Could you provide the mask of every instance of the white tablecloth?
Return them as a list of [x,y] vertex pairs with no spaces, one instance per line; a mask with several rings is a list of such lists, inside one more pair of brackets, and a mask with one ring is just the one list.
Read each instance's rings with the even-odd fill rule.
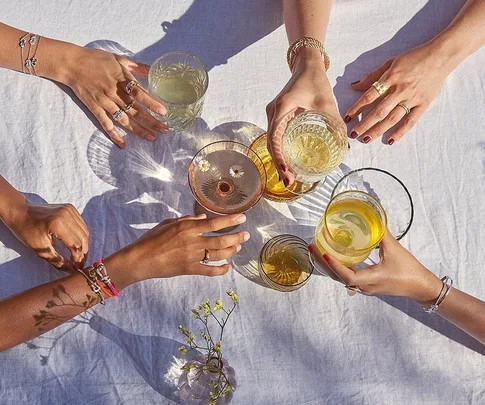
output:
[[[104,307],[99,306],[54,331],[0,354],[0,404],[178,404],[177,396],[164,377],[182,339],[177,325],[195,326],[188,310],[207,298],[216,299],[232,286],[240,296],[240,304],[229,326],[224,346],[225,356],[236,371],[239,384],[232,403],[245,405],[292,404],[485,404],[484,348],[437,316],[428,316],[416,305],[405,300],[347,295],[343,287],[322,276],[314,276],[305,287],[289,295],[273,291],[252,281],[251,266],[245,266],[269,237],[288,231],[310,240],[324,206],[326,189],[290,207],[262,202],[247,214],[252,237],[235,260],[235,270],[220,278],[189,277],[148,281],[130,287]],[[210,140],[230,138],[244,140],[266,128],[265,107],[290,78],[285,59],[287,43],[277,0],[113,1],[1,1],[1,21],[34,32],[84,45],[98,40],[114,40],[147,64],[166,51],[181,50],[197,54],[210,70],[210,83],[202,120],[191,134],[165,136],[151,144],[128,135],[126,152],[109,144],[73,97],[51,82],[5,70],[0,70],[0,171],[13,185],[37,201],[74,203],[90,228],[90,260],[113,252],[159,221],[169,216],[194,213],[194,202],[186,181],[186,167],[197,148]],[[404,140],[391,147],[378,142],[366,146],[351,140],[352,150],[345,163],[349,167],[375,166],[391,171],[406,183],[415,200],[415,223],[403,242],[430,270],[451,276],[459,288],[484,300],[485,216],[481,208],[485,197],[485,116],[483,109],[485,51],[470,56],[450,77],[430,109]],[[326,43],[333,62],[329,72],[342,113],[357,97],[348,85],[388,58],[433,36],[449,22],[464,0],[336,0]],[[57,278],[58,273],[36,257],[2,227],[0,237],[0,298]]]

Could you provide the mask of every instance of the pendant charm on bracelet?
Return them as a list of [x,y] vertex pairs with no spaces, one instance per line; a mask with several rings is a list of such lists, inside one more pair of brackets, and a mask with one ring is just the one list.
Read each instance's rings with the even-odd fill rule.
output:
[[423,307],[423,310],[427,313],[432,314],[438,311],[440,304],[442,303],[449,293],[451,289],[453,284],[453,280],[450,277],[446,276],[441,279],[443,283],[442,288],[435,303],[431,305],[428,307]]

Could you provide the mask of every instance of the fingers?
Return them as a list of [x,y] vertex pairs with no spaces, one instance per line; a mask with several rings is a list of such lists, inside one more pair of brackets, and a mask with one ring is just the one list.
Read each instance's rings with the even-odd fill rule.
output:
[[[129,94],[132,98],[150,110],[158,114],[163,115],[167,113],[166,107],[158,101],[148,94],[148,92],[140,85],[138,84],[132,88]],[[122,90],[126,92],[126,87],[131,80],[119,82],[120,87],[121,86]]]
[[[364,108],[370,105],[380,98],[381,96],[377,90],[372,86],[348,109],[348,110],[345,116],[345,121],[348,122],[352,119],[356,117]],[[388,85],[386,83],[380,82],[384,85]],[[357,134],[354,138],[358,136]]]
[[123,91],[120,90],[119,93],[113,93],[108,96],[118,107],[123,109],[126,114],[142,126],[153,133],[159,132],[165,134],[168,132],[168,125],[158,120],[149,113],[141,104],[134,100]]
[[209,250],[209,255],[210,261],[218,261],[228,259],[232,257],[239,252],[242,248],[240,244],[233,246],[224,249],[216,250]]
[[249,240],[250,236],[249,232],[244,231],[238,233],[226,235],[210,237],[204,237],[203,242],[204,248],[211,249],[224,249],[236,246]]
[[372,133],[367,133],[372,127],[386,119],[393,109],[396,107],[400,100],[396,96],[392,94],[389,94],[377,104],[373,110],[368,114],[352,129],[351,138],[355,138],[359,137],[360,142],[368,143],[377,137],[374,130]]
[[201,234],[208,232],[215,232],[227,228],[235,226],[242,224],[246,221],[246,216],[243,214],[234,214],[232,215],[227,215],[213,218],[209,219],[202,219],[197,222],[195,226],[196,231]]
[[48,262],[57,269],[72,272],[76,271],[74,264],[70,262],[65,260],[64,257],[57,252],[52,243],[52,239],[51,239],[45,243],[46,248],[36,251],[37,255]]
[[212,266],[200,264],[194,264],[190,269],[188,273],[190,275],[196,275],[209,276],[211,277],[216,276],[220,276],[226,274],[231,268],[231,264],[226,264],[219,266]]
[[[347,284],[342,277],[340,277],[339,273],[335,272],[333,268],[327,260],[331,256],[327,255],[323,256],[315,245],[311,244],[308,247],[311,254],[314,259],[319,263],[321,267],[331,278],[344,284]],[[345,267],[345,269],[352,273],[354,273],[353,271]],[[341,263],[337,261],[339,264]]]
[[[378,123],[365,133],[365,136],[361,136],[361,140],[367,136],[371,138],[371,139],[365,143],[371,142],[381,136],[390,129],[400,122],[406,115],[406,111],[400,106],[396,106],[389,114],[384,120]],[[387,141],[389,145],[389,138]]]
[[102,128],[108,136],[112,141],[114,143],[121,149],[125,149],[126,143],[123,138],[116,129],[112,119],[104,109],[100,105],[96,104],[88,107],[98,121]]
[[[50,222],[48,229],[49,234],[51,238],[54,237],[61,241],[71,253],[71,261],[78,267],[83,266],[89,247],[89,235],[86,224],[77,211],[71,204],[64,204],[56,216],[55,219]],[[50,245],[52,246],[52,241]]]
[[400,140],[411,128],[413,128],[419,119],[426,110],[428,108],[425,106],[419,106],[413,108],[409,114],[402,120],[402,124],[390,135],[388,140],[388,144],[391,145],[395,142]]
[[[151,131],[140,124],[129,115],[125,112],[113,101],[107,97],[101,102],[102,106],[120,126],[140,137],[150,141],[154,140],[156,136],[155,132]],[[117,119],[113,116],[120,111],[122,111]]]
[[267,111],[268,119],[268,149],[273,159],[274,164],[278,172],[281,179],[287,187],[294,182],[294,175],[289,170],[284,159],[282,147],[282,140],[284,132],[288,123],[295,115],[297,109],[292,102],[283,96],[275,100],[273,105],[275,110],[271,111],[272,107],[268,107]]

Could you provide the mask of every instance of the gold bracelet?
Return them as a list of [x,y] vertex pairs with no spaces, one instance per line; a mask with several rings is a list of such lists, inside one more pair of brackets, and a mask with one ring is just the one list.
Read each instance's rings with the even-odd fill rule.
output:
[[302,37],[291,44],[288,49],[287,54],[287,62],[291,72],[292,72],[298,51],[301,47],[308,47],[318,49],[320,52],[324,61],[325,68],[326,72],[330,66],[330,59],[324,47],[320,41],[312,37]]

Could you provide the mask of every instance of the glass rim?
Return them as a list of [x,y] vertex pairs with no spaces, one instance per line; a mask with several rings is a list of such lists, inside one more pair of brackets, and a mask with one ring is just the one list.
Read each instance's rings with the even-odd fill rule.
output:
[[[227,215],[236,214],[239,212],[231,213],[227,213],[213,210],[206,207],[205,206],[202,201],[200,201],[196,193],[194,193],[190,174],[190,168],[195,164],[195,160],[200,153],[205,149],[216,144],[224,144],[222,143],[239,145],[255,156],[259,162],[262,168],[262,172],[264,173],[264,181],[262,181],[263,184],[262,191],[258,197],[251,206],[240,212],[246,212],[252,208],[260,201],[264,194],[264,191],[266,187],[267,177],[266,169],[262,160],[256,152],[248,146],[242,143],[237,141],[225,140],[220,140],[209,143],[201,148],[196,152],[188,166],[187,170],[188,184],[193,196],[200,205],[205,209],[210,212],[220,215]],[[259,168],[257,172],[260,172]]]
[[296,235],[288,234],[279,234],[269,239],[263,246],[259,254],[259,259],[258,264],[262,269],[264,274],[269,278],[262,265],[262,257],[265,250],[270,242],[277,238],[282,237],[290,237],[307,246],[307,250],[308,254],[309,262],[311,266],[311,269],[306,279],[296,284],[282,284],[277,282],[270,279],[271,282],[279,286],[288,288],[289,287],[291,288],[301,286],[306,283],[315,270],[315,265],[311,254],[308,248],[308,243],[304,240]]
[[[347,178],[356,173],[363,171],[375,171],[387,175],[391,177],[399,183],[406,193],[410,203],[411,211],[410,219],[408,224],[405,230],[399,235],[394,237],[399,241],[409,232],[414,220],[414,205],[412,197],[409,191],[403,182],[397,177],[391,173],[383,169],[371,167],[362,167],[364,168],[355,169],[346,174],[340,179],[338,180],[333,189],[330,197],[330,201],[336,196],[335,191],[340,184]],[[347,190],[350,191],[360,191],[358,190]]]
[[150,79],[152,70],[155,64],[156,64],[165,57],[175,55],[182,55],[194,59],[202,68],[206,81],[205,85],[201,94],[197,99],[189,103],[176,103],[170,102],[157,95],[160,100],[170,105],[185,106],[189,106],[196,103],[202,99],[207,91],[209,84],[209,75],[207,70],[205,66],[199,58],[192,54],[186,52],[180,51],[172,51],[162,55],[155,60],[151,65],[148,74],[148,82],[150,94],[153,93],[150,91],[151,85],[151,81]]
[[359,252],[365,252],[373,250],[377,245],[379,245],[382,240],[387,232],[387,224],[388,226],[387,214],[385,210],[378,200],[374,197],[368,193],[363,191],[357,190],[348,190],[343,192],[339,193],[334,196],[332,195],[330,200],[324,213],[323,220],[326,232],[330,235],[330,232],[328,228],[327,223],[326,216],[327,218],[327,212],[334,199],[345,194],[356,193],[364,195],[368,197],[375,202],[378,207],[382,210],[384,219],[384,228],[385,230],[380,237],[378,241],[371,245],[365,248],[361,249],[353,249],[354,251]]

